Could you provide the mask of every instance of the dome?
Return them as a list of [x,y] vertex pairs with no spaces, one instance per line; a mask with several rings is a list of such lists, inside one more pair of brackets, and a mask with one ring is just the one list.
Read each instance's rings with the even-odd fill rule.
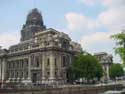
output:
[[46,28],[46,26],[44,25],[41,13],[39,12],[37,8],[32,9],[31,11],[27,16],[26,22],[23,26],[22,30],[21,31],[21,41],[29,40],[30,39],[34,37],[32,36],[34,36],[36,32],[40,32],[45,30]]
[[39,12],[37,8],[33,8],[35,9],[32,9],[30,13],[28,14],[26,24],[33,25],[43,25],[43,21],[41,13]]

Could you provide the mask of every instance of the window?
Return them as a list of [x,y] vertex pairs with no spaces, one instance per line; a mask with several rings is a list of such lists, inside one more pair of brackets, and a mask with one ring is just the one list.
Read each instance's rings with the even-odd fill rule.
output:
[[17,63],[15,61],[14,64],[15,68],[17,68]]
[[19,61],[16,61],[17,65],[17,68],[19,68]]
[[18,72],[16,72],[16,76],[14,77],[18,78]]
[[13,68],[16,68],[16,62],[13,62]]
[[47,66],[51,65],[50,64],[50,59],[48,57],[47,62]]
[[32,55],[31,58],[31,63],[33,67],[34,65],[34,55]]
[[11,64],[12,63],[8,62],[8,68],[11,68]]
[[37,55],[35,58],[36,63],[36,67],[39,67],[39,57]]
[[55,57],[55,66],[57,66],[57,61]]
[[28,67],[28,59],[25,59],[26,67]]
[[23,78],[23,72],[21,72],[21,78]]
[[24,66],[24,60],[22,60],[22,69]]
[[14,72],[12,72],[12,77],[14,77]]
[[62,44],[62,48],[67,48],[67,42],[64,41]]
[[50,44],[49,41],[44,41],[45,46],[48,46]]
[[55,76],[57,76],[57,72],[55,72]]
[[12,73],[12,71],[9,71],[9,78],[13,78]]
[[25,78],[28,78],[28,72],[25,73]]
[[50,74],[50,72],[47,72],[47,76],[51,75]]
[[66,58],[67,57],[63,56],[62,61],[62,66],[65,67],[66,65]]

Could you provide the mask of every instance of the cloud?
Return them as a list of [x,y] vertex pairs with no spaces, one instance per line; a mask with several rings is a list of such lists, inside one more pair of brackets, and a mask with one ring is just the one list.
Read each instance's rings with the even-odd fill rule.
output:
[[80,43],[81,43],[84,48],[86,46],[84,45],[91,46],[96,43],[100,43],[103,42],[103,43],[111,40],[109,39],[110,37],[110,35],[104,32],[97,32],[95,33],[94,33],[90,35],[91,34],[83,36],[81,39]]
[[97,0],[81,0],[85,5],[90,6],[94,6]]
[[125,24],[125,14],[124,9],[125,11],[125,5],[124,7],[125,3],[125,0],[103,0],[103,4],[104,2],[108,7],[108,9],[102,12],[98,15],[98,22],[104,26],[107,26],[107,28],[116,27],[123,28]]
[[70,12],[66,14],[65,17],[67,21],[67,28],[71,31],[82,31],[80,30],[84,31],[82,30],[86,31],[87,30],[96,28],[98,25],[98,23],[94,20],[91,19],[87,17],[82,14],[79,14],[74,12]]
[[125,2],[125,0],[102,0],[102,4],[109,7],[115,7],[124,6]]
[[[97,48],[101,46],[100,44],[104,44],[113,43],[115,44],[115,40],[114,42],[112,38],[111,40],[111,35],[113,35],[118,33],[121,31],[115,30],[117,31],[105,32],[95,32],[87,35],[83,35],[80,41],[81,44],[83,48],[87,49],[88,47],[92,47],[94,45],[98,46],[97,47]],[[106,45],[107,47],[110,45]]]
[[2,33],[0,36],[0,46],[2,46],[2,48],[10,48],[8,47],[14,44],[17,44],[19,41],[20,36],[19,33],[14,33],[16,32],[10,33],[6,32],[8,33]]
[[[83,48],[83,49],[88,51],[92,53],[97,52],[104,51],[110,53],[112,53],[114,56],[115,57],[113,49],[115,46],[115,42],[114,40],[110,38],[110,36],[119,32],[121,32],[121,30],[125,28],[125,11],[124,13],[125,7],[125,0],[101,0],[103,1],[95,0],[81,0],[85,3],[83,4],[92,5],[98,3],[102,4],[102,7],[107,7],[103,11],[99,13],[95,19],[92,19],[88,17],[83,14],[75,13],[76,12],[71,12],[67,13],[65,17],[66,17],[67,23],[67,27],[72,33],[72,31],[79,32],[84,32],[83,35],[79,36],[80,38],[80,40],[79,41]],[[118,62],[120,62],[120,59],[119,61],[117,57],[115,61]],[[104,28],[106,28],[106,32],[105,30],[103,31]]]

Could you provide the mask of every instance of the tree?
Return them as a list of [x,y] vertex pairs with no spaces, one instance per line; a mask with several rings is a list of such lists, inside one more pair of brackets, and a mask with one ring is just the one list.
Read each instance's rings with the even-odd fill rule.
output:
[[115,49],[115,52],[117,55],[118,53],[123,62],[124,67],[125,65],[125,33],[123,32],[121,33],[120,33],[110,36],[114,39],[117,40],[116,46],[117,45]]
[[109,70],[109,74],[112,79],[116,79],[114,78],[119,77],[123,76],[124,72],[123,67],[122,68],[121,64],[113,64]]
[[102,66],[100,63],[97,63],[96,72],[96,76],[98,79],[99,81],[100,79],[103,75],[103,71]]
[[77,57],[76,58],[72,64],[70,68],[72,69],[72,73],[74,74],[73,78],[76,79],[82,78],[86,78],[87,82],[88,81],[91,79],[96,78],[100,79],[101,78],[103,74],[103,70],[102,67],[95,57],[90,54],[86,53],[82,53],[84,54],[81,54]]

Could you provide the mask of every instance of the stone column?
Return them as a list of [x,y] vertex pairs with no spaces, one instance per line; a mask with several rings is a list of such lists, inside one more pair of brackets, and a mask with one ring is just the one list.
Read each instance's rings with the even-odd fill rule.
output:
[[5,78],[6,66],[5,68],[6,64],[6,60],[7,59],[3,58],[2,65],[2,82]]
[[22,76],[21,67],[21,60],[19,60],[19,71],[20,71],[19,75],[20,79],[22,79],[21,74]]
[[31,56],[29,56],[28,63],[28,80],[31,81]]
[[109,74],[109,65],[106,66],[107,76],[108,81],[110,79]]
[[46,57],[45,52],[44,51],[42,54],[42,83],[46,82],[45,81],[45,69]]
[[1,74],[2,78],[1,76],[2,83],[1,87],[3,87],[3,82],[5,79],[5,75],[6,69],[5,71],[6,67],[5,64],[6,66],[6,59],[4,57],[1,62],[1,66],[2,70],[1,69]]
[[60,52],[58,60],[58,79],[61,80],[62,80],[61,74],[62,68],[62,56]]
[[53,53],[54,52],[51,52],[50,57],[50,78],[49,78],[52,83],[55,79],[55,61],[54,63],[55,58],[53,57],[55,57]]

